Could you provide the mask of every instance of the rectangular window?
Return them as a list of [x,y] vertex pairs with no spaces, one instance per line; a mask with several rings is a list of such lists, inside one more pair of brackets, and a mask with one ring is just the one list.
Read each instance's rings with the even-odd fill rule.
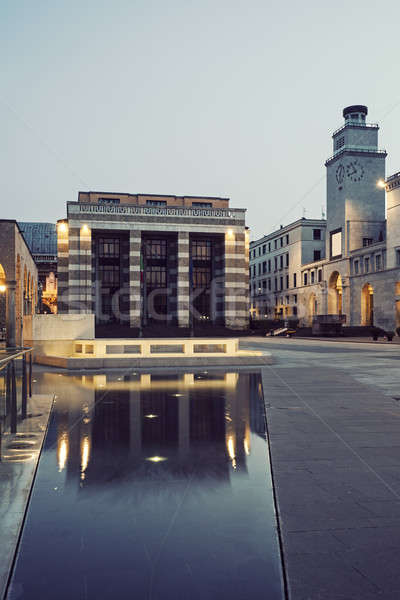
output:
[[267,268],[266,270],[267,264],[265,260],[262,264],[262,268],[263,274],[265,274],[267,270]]
[[319,269],[318,272],[318,282],[321,282],[322,280],[322,269]]
[[354,262],[354,273],[357,274],[359,273],[359,261],[357,260],[355,261]]
[[274,248],[277,249],[277,245],[278,241],[276,238],[274,241]]
[[276,277],[274,279],[274,288],[276,292],[278,288],[278,281]]
[[321,240],[321,230],[319,229],[313,229],[313,240]]
[[261,275],[261,263],[258,263],[258,275]]
[[258,247],[258,256],[262,255],[261,254],[261,247],[262,246]]
[[115,198],[99,197],[98,199],[98,203],[100,204],[115,205],[120,204],[120,200],[119,198]]
[[[167,255],[167,244],[166,240],[154,239],[144,241],[146,258],[151,259],[165,259]],[[191,243],[194,244],[195,242]]]
[[288,290],[289,286],[289,275],[286,275],[286,287]]
[[211,269],[208,267],[199,267],[197,266],[193,268],[193,286],[196,288],[209,288],[211,283]]
[[284,237],[280,238],[280,247],[283,247],[283,238]]
[[296,288],[297,286],[297,275],[295,272],[293,275],[293,287]]
[[376,255],[375,257],[375,261],[376,271],[382,270],[381,269],[381,255]]
[[166,287],[166,266],[154,266],[154,265],[146,269],[146,283],[149,288],[153,288]]
[[149,206],[156,206],[163,207],[167,205],[167,201],[157,200],[153,200],[147,199],[146,201],[146,205]]
[[271,291],[271,279],[268,279],[268,290]]
[[330,235],[330,248],[331,258],[333,258],[340,257],[342,253],[342,233],[341,229],[337,229],[339,230],[332,231]]
[[280,277],[280,290],[283,290],[283,277]]
[[266,280],[263,280],[262,285],[263,291],[265,291],[267,287],[267,283]]
[[286,256],[286,267],[290,266],[289,265],[289,253],[287,253]]
[[120,251],[120,242],[119,238],[99,238],[99,257],[119,257]]
[[271,250],[271,244],[269,241],[268,246],[268,252],[272,251]]
[[296,316],[297,314],[297,306],[294,306],[293,309],[293,315]]
[[271,260],[268,260],[268,272],[271,272]]
[[307,285],[308,281],[307,273],[304,273],[303,277],[303,281],[304,285]]
[[372,244],[373,243],[373,239],[371,238],[363,238],[363,247],[366,247]]
[[321,258],[321,250],[314,250],[313,253],[314,261],[319,261]]
[[192,207],[197,208],[212,208],[212,203],[210,202],[199,202],[193,201],[192,203]]
[[400,251],[398,248],[396,251],[396,262],[397,266],[400,266]]
[[311,273],[311,284],[314,284],[315,280],[315,273],[313,270]]
[[296,294],[293,296],[293,300],[294,304],[297,304],[297,294]]
[[120,274],[119,265],[99,265],[100,279],[103,284],[113,286],[119,286]]
[[284,268],[283,267],[283,255],[280,255],[280,269]]
[[263,247],[263,254],[266,254],[266,245],[263,245],[262,249]]
[[338,150],[344,146],[344,136],[340,137],[335,140],[335,150]]
[[365,257],[364,262],[364,272],[367,273],[369,272],[369,258],[367,257]]
[[289,242],[289,234],[287,234],[286,237],[286,243],[288,246]]
[[278,259],[276,256],[274,259],[274,270],[276,271],[278,268]]

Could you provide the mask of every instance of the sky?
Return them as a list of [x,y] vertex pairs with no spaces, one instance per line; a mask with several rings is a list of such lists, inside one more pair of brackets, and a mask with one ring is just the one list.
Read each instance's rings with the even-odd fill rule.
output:
[[253,0],[64,0],[3,0],[0,6],[0,166],[1,218],[53,222],[66,216],[66,201],[76,201],[78,190],[230,197],[232,207],[245,207],[252,240],[303,216],[319,219],[325,207],[325,161],[332,153],[331,133],[342,124],[342,108],[355,103],[369,106],[368,121],[380,123],[380,147],[388,150],[387,175],[400,171],[400,107],[399,38],[400,2],[390,0],[379,6],[376,0],[280,2]]

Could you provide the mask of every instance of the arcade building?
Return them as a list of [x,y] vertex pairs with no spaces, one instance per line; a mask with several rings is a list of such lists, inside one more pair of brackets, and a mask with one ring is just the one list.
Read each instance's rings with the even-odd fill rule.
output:
[[245,209],[231,209],[227,198],[184,197],[157,195],[91,192],[79,192],[78,202],[67,202],[67,218],[57,222],[58,270],[58,314],[94,314],[97,330],[133,334],[145,326],[162,327],[174,326],[189,328],[197,324],[219,325],[234,330],[246,329],[248,325],[248,235],[245,224]]

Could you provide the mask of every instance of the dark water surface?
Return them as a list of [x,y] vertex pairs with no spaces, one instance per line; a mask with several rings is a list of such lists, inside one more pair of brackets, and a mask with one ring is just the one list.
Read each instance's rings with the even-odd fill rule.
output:
[[43,390],[56,390],[57,396],[39,465],[7,599],[26,599],[85,600],[120,599],[157,600],[247,600],[263,598],[273,600],[282,598],[281,565],[276,527],[260,377],[252,374],[222,373],[218,374],[138,375],[59,376],[45,373],[40,382]]

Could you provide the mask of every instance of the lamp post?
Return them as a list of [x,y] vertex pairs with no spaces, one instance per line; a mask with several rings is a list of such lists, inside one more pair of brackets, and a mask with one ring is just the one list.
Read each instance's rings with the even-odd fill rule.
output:
[[7,285],[3,284],[2,285],[6,294],[6,348],[16,348],[16,305],[15,301],[16,289],[16,280],[7,281]]

